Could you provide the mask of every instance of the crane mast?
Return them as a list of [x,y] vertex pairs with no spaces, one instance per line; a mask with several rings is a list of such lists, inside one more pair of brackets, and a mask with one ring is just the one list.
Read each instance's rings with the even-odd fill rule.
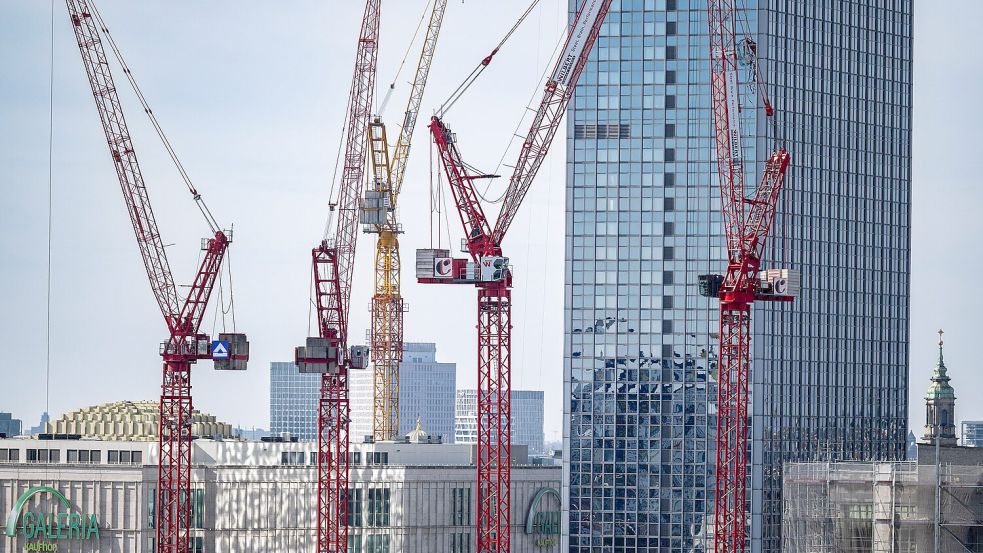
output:
[[[189,536],[191,504],[190,480],[193,408],[190,379],[192,365],[202,359],[215,359],[217,369],[244,370],[248,354],[248,343],[242,334],[220,334],[218,343],[225,353],[214,352],[208,336],[199,332],[203,317],[232,237],[224,231],[213,227],[214,235],[202,241],[204,254],[188,294],[183,300],[179,298],[113,77],[100,32],[108,33],[98,13],[88,0],[65,0],[80,53],[151,287],[170,335],[159,350],[163,360],[162,390],[159,409],[159,455],[158,480],[155,497],[157,551],[169,553],[187,553],[190,547]],[[200,195],[191,187],[196,201],[200,202]]]
[[417,252],[418,279],[422,283],[449,283],[474,285],[477,289],[478,342],[477,455],[477,553],[506,553],[510,551],[511,369],[511,295],[512,275],[500,245],[547,153],[610,7],[611,0],[584,0],[575,17],[556,65],[546,84],[544,94],[522,146],[516,166],[507,188],[503,206],[493,227],[486,218],[473,182],[489,176],[472,174],[462,159],[455,134],[436,116],[431,119],[430,131],[455,201],[471,260],[449,258],[448,250],[421,250]]
[[366,232],[377,234],[374,262],[374,293],[371,306],[371,346],[373,365],[373,437],[380,441],[396,439],[399,431],[399,368],[403,354],[403,331],[405,304],[401,295],[399,237],[402,232],[396,211],[418,115],[448,0],[434,0],[433,6],[399,136],[390,158],[384,122],[377,118],[370,124],[370,154],[373,186],[366,193],[362,208],[362,221]]
[[380,16],[380,0],[366,0],[357,47],[354,72],[346,114],[346,135],[337,204],[334,232],[312,251],[312,267],[319,336],[307,338],[306,345],[296,348],[295,359],[299,372],[322,374],[318,409],[317,504],[317,549],[319,553],[348,551],[347,511],[349,470],[349,370],[366,368],[368,348],[361,346],[348,347],[348,322],[353,266],[358,226],[359,204],[365,172],[367,152],[370,146],[369,123],[375,92]]
[[760,272],[765,242],[775,215],[778,197],[791,159],[783,147],[774,152],[765,163],[764,175],[753,196],[745,196],[743,148],[741,144],[739,74],[743,57],[757,84],[767,116],[774,115],[756,61],[756,46],[749,38],[738,43],[735,33],[737,11],[736,0],[708,0],[712,110],[714,123],[717,166],[728,263],[725,275],[700,275],[700,291],[703,296],[719,298],[719,336],[714,534],[715,553],[742,553],[746,549],[747,529],[747,509],[748,417],[751,362],[751,307],[754,301],[792,301],[798,285],[797,275],[786,269]]

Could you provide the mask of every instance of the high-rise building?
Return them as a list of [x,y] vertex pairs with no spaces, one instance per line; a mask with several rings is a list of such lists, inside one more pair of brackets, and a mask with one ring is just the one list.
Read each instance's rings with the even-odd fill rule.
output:
[[45,432],[48,424],[50,420],[50,417],[47,411],[46,411],[41,414],[39,425],[30,428],[28,432],[29,435],[33,435]]
[[[403,360],[400,365],[399,406],[399,435],[403,437],[415,428],[418,420],[430,435],[442,437],[444,443],[452,443],[454,438],[454,402],[456,386],[456,364],[436,361],[436,345],[432,343],[404,343]],[[359,441],[372,434],[372,386],[373,372],[371,368],[361,371],[353,371],[350,376],[351,422],[350,434],[352,441]]]
[[14,419],[11,413],[0,412],[0,434],[2,434],[9,437],[18,436],[22,433],[22,421],[18,419]]
[[[697,275],[725,271],[719,192],[713,153],[706,5],[705,0],[624,0],[614,3],[569,109],[567,145],[564,395],[564,552],[707,551],[712,539],[718,302],[698,295]],[[793,304],[756,304],[753,317],[752,423],[749,503],[751,552],[781,550],[781,463],[822,458],[893,461],[904,459],[907,429],[908,327],[911,150],[912,0],[845,0],[835,3],[747,0],[746,20],[777,115],[769,122],[759,108],[743,110],[744,150],[750,187],[756,184],[778,137],[793,158],[764,264],[801,270],[803,289]]]
[[962,421],[961,425],[962,443],[963,446],[972,447],[983,447],[983,421]]
[[[545,454],[544,435],[544,391],[511,390],[511,443],[528,446],[529,454]],[[477,444],[477,392],[473,389],[457,390],[455,425],[455,443]]]
[[317,439],[317,408],[320,391],[321,376],[318,374],[300,373],[293,362],[271,362],[270,375],[270,432],[275,435],[288,432],[302,440],[312,441]]

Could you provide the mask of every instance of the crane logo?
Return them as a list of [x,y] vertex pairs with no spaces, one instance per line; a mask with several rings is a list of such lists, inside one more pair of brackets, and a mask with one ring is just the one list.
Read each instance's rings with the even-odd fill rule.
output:
[[453,262],[451,258],[434,258],[434,276],[437,278],[452,278],[453,268]]
[[228,341],[213,341],[211,349],[212,351],[212,359],[229,359],[229,345]]
[[773,282],[773,289],[775,294],[783,295],[788,293],[789,286],[788,285],[788,279],[784,278],[776,278]]
[[[48,486],[39,486],[30,488],[18,498],[7,517],[4,535],[10,538],[15,537],[19,527],[24,538],[31,539],[40,538],[50,540],[77,539],[87,540],[92,538],[99,539],[100,531],[98,520],[95,514],[88,514],[77,512],[71,512],[71,503],[60,491]],[[47,493],[55,500],[56,507],[62,507],[60,511],[43,512],[40,508],[34,511],[24,509],[26,505],[33,496]],[[55,543],[40,541],[24,545],[26,551],[55,551],[59,548]]]

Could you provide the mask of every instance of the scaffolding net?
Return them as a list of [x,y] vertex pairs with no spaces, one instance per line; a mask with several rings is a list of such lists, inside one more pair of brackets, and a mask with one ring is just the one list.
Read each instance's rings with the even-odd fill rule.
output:
[[943,465],[938,471],[934,465],[919,465],[912,461],[885,463],[792,463],[785,465],[783,476],[783,552],[788,553],[931,553],[937,551],[944,553],[983,552],[983,466],[965,466]]

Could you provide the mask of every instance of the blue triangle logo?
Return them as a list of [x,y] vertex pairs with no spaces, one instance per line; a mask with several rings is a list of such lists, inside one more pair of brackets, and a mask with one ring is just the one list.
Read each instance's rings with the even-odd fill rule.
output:
[[227,341],[212,341],[212,355],[213,359],[229,359],[229,346]]

